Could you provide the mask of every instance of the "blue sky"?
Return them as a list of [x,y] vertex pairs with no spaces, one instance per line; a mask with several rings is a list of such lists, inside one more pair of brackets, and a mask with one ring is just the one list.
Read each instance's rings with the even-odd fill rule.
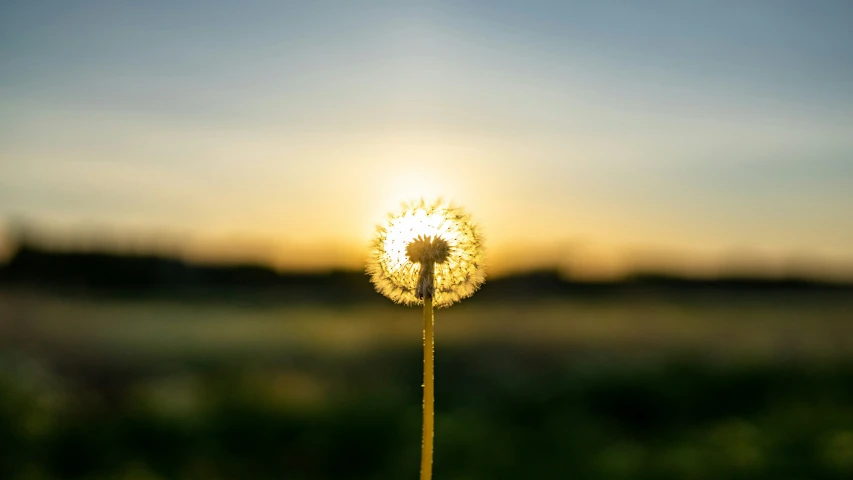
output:
[[148,231],[167,231],[193,240],[196,250],[249,252],[284,265],[357,264],[374,223],[404,198],[440,195],[466,205],[487,231],[496,268],[559,261],[588,270],[620,269],[639,256],[659,258],[662,251],[682,263],[702,266],[742,251],[774,263],[814,257],[838,268],[853,261],[853,96],[853,3],[844,1],[258,2],[5,1],[0,19],[0,216],[28,218],[53,225],[101,225]]

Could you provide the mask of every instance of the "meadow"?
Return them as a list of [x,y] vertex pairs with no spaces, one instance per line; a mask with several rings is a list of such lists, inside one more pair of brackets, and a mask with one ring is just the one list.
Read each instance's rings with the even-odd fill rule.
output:
[[[435,478],[449,480],[504,479],[840,479],[853,478],[853,303],[848,291],[698,291],[692,293],[495,299],[486,293],[437,314],[437,398]],[[416,479],[419,462],[421,390],[420,322],[418,309],[392,306],[380,298],[333,304],[315,301],[279,302],[264,298],[58,295],[30,289],[7,289],[0,293],[0,479]]]

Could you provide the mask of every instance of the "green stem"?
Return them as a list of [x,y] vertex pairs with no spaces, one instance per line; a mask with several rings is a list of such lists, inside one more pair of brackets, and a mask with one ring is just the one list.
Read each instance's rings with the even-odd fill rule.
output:
[[424,357],[423,414],[422,459],[420,480],[431,480],[432,474],[434,427],[434,327],[433,304],[431,295],[425,295],[424,300],[423,318],[424,322],[423,349]]

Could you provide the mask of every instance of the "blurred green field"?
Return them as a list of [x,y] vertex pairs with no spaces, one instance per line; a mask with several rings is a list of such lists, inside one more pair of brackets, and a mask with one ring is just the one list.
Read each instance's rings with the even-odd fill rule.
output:
[[[575,299],[490,303],[473,300],[437,313],[437,422],[435,478],[448,480],[584,478],[593,479],[845,479],[853,476],[853,298],[807,294],[757,294]],[[0,479],[155,479],[415,479],[419,465],[421,372],[419,310],[376,302],[335,305],[288,305],[217,299],[92,298],[55,296],[23,291],[0,292]]]
[[[0,333],[10,346],[23,343],[36,348],[78,350],[81,355],[103,355],[129,362],[149,362],[167,358],[249,356],[277,357],[303,351],[359,354],[381,348],[417,346],[422,338],[419,309],[396,306],[384,300],[340,305],[257,303],[216,299],[187,300],[62,297],[23,291],[0,292]],[[736,297],[719,294],[702,296],[577,299],[547,299],[525,302],[483,302],[473,299],[449,309],[437,311],[437,340],[443,347],[506,341],[514,344],[575,349],[611,350],[617,354],[667,355],[684,352],[713,356],[825,357],[846,356],[853,352],[853,299],[843,295],[824,296],[807,293],[783,295],[754,294]]]

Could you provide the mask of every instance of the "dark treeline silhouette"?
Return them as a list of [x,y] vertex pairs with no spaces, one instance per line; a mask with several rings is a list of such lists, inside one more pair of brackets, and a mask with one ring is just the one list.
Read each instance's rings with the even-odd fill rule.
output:
[[241,264],[193,264],[175,257],[153,254],[128,254],[94,250],[82,251],[53,250],[31,245],[19,246],[5,265],[0,266],[0,281],[7,286],[82,293],[145,294],[239,293],[252,290],[261,293],[273,292],[287,299],[321,300],[334,297],[340,300],[355,300],[366,296],[373,291],[365,276],[356,272],[338,271],[311,273],[282,273],[264,265]]
[[[5,265],[0,266],[0,282],[6,286],[89,294],[176,295],[200,294],[204,295],[255,294],[288,301],[346,302],[379,300],[366,276],[361,271],[336,271],[312,273],[279,272],[267,266],[244,264],[195,264],[167,255],[118,253],[101,250],[62,250],[24,244],[18,247]],[[543,270],[491,279],[475,298],[481,301],[519,301],[568,296],[591,298],[618,295],[684,294],[690,292],[705,294],[717,292],[727,294],[814,292],[825,294],[853,294],[853,285],[821,282],[800,278],[752,278],[746,277],[690,278],[659,274],[637,274],[617,281],[593,282],[575,280],[555,270]]]

